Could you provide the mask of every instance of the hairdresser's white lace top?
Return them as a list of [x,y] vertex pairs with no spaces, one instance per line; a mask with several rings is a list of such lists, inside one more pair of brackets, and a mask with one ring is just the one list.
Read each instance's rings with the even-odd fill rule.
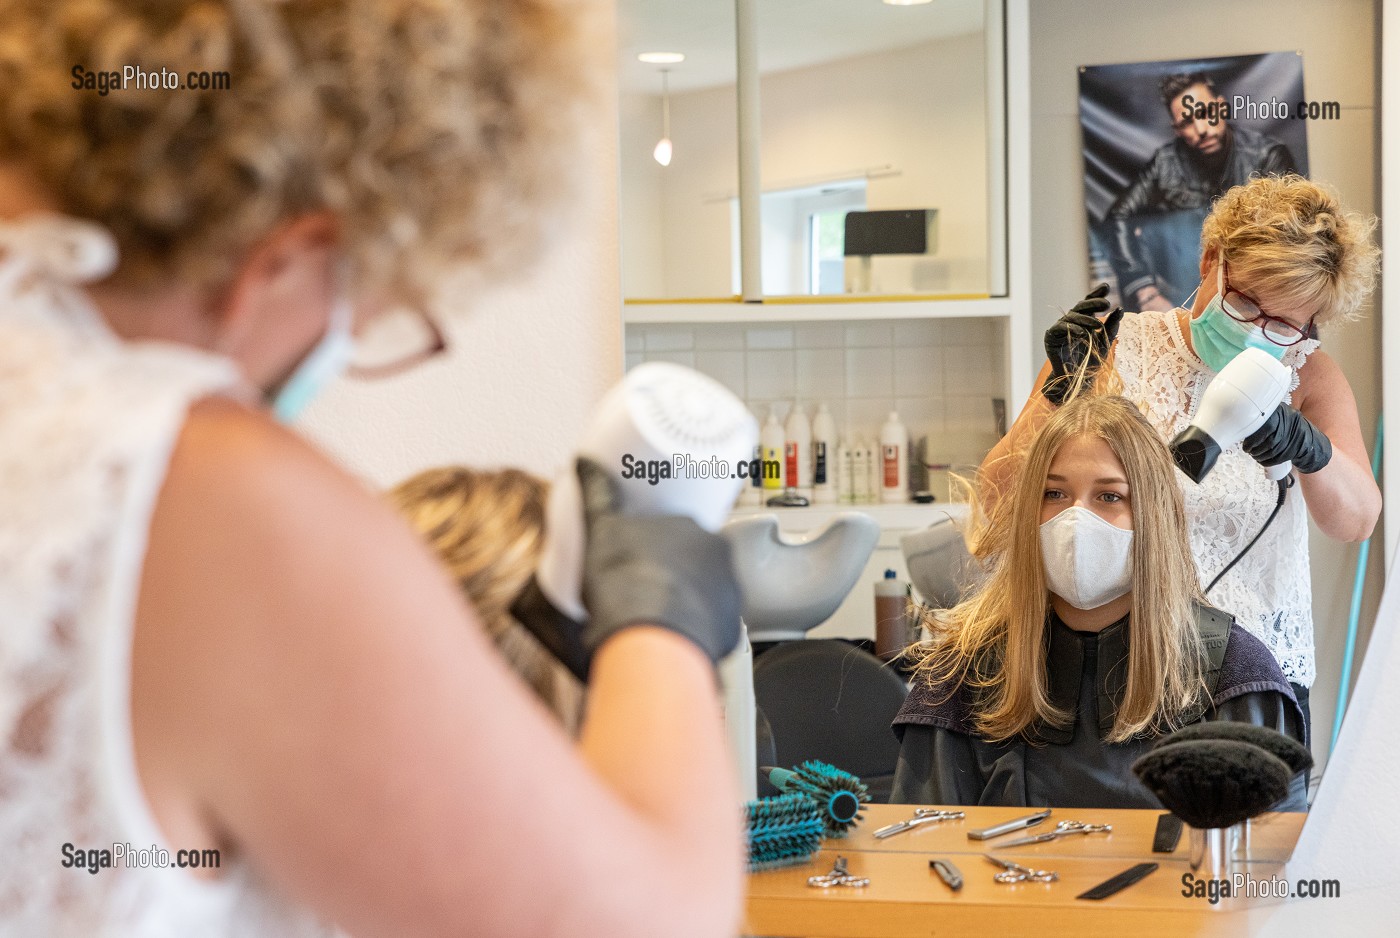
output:
[[[1315,676],[1307,513],[1300,486],[1294,485],[1281,512],[1260,540],[1207,595],[1212,604],[1235,615],[1240,624],[1266,644],[1290,681],[1310,687]],[[1197,409],[1202,392],[1214,375],[1186,345],[1176,311],[1127,314],[1123,319],[1117,339],[1116,367],[1125,384],[1124,395],[1134,402],[1167,441],[1185,428]],[[1214,469],[1200,486],[1178,474],[1184,494],[1192,549],[1203,589],[1248,544],[1265,522],[1277,502],[1277,483],[1268,479],[1263,468],[1237,444],[1222,453]],[[1319,343],[1307,339],[1286,351],[1283,363],[1294,369],[1291,391],[1298,386],[1297,370]]]
[[116,259],[110,240],[100,229],[80,229],[53,217],[0,225],[0,853],[0,935],[87,938],[169,936],[295,936],[325,933],[305,913],[279,900],[241,864],[224,862],[220,881],[199,881],[180,868],[64,868],[63,845],[108,851],[117,843],[175,851],[158,832],[137,780],[129,724],[129,659],[134,610],[150,517],[172,447],[192,399],[234,386],[239,378],[231,362],[168,344],[120,342],[72,284],[103,273]]

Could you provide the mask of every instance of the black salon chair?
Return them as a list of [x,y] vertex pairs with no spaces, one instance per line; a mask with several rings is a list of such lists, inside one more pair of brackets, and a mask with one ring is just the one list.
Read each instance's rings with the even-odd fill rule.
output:
[[755,702],[768,723],[775,761],[767,764],[790,768],[812,758],[859,776],[869,787],[873,802],[888,803],[900,748],[890,726],[908,691],[903,680],[870,653],[841,640],[813,639],[783,643],[758,657],[754,665]]

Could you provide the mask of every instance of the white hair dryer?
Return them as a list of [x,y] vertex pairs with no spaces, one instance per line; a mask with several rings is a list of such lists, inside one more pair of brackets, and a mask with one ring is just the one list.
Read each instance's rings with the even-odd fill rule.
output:
[[[660,362],[639,364],[603,398],[576,451],[618,475],[622,509],[628,513],[685,514],[711,532],[718,532],[747,480],[738,476],[737,462],[751,460],[758,437],[758,423],[741,401],[719,382],[684,366]],[[553,484],[546,506],[545,539],[535,578],[541,592],[560,611],[580,623],[588,617],[581,597],[585,539],[583,508],[579,482],[572,459]],[[745,635],[738,648],[721,663],[727,727],[738,779],[746,798],[756,797],[755,738],[751,647]]]
[[[1292,374],[1289,368],[1260,349],[1248,348],[1230,361],[1207,386],[1191,424],[1173,439],[1169,448],[1178,467],[1198,484],[1209,474],[1222,450],[1239,443],[1261,427],[1288,394]],[[1291,470],[1291,462],[1267,467],[1268,478],[1276,481],[1286,477]]]
[[[737,462],[750,460],[759,437],[757,422],[741,400],[720,383],[692,369],[671,363],[651,362],[632,368],[621,382],[605,395],[580,441],[577,453],[618,474],[622,509],[628,513],[688,515],[708,531],[718,532],[747,480],[738,476]],[[572,459],[552,486],[546,507],[545,541],[536,576],[541,591],[557,609],[579,622],[587,618],[581,595],[584,540],[582,498]]]

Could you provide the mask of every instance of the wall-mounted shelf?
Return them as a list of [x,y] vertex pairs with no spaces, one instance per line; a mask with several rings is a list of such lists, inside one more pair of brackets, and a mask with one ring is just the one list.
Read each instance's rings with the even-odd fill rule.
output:
[[738,300],[688,301],[626,301],[623,307],[623,319],[625,324],[694,323],[762,323],[888,319],[966,318],[973,317],[1005,318],[1012,316],[1012,303],[1008,297],[964,296],[952,297],[883,297],[841,299],[824,301],[813,298],[773,298],[760,303],[746,303]]

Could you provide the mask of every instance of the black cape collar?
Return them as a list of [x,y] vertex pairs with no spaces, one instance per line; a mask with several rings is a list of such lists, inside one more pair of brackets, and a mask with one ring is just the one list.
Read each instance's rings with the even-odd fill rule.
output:
[[1128,662],[1129,616],[1125,616],[1096,633],[1076,631],[1068,626],[1051,608],[1048,612],[1046,634],[1047,654],[1046,658],[1047,688],[1050,701],[1055,707],[1072,715],[1067,725],[1057,726],[1038,720],[1027,729],[1027,738],[1036,743],[1066,745],[1072,741],[1075,725],[1082,716],[1078,713],[1082,679],[1084,679],[1086,650],[1093,645],[1095,661],[1093,678],[1096,690],[1098,715],[1097,734],[1102,741],[1111,733],[1126,687]]

